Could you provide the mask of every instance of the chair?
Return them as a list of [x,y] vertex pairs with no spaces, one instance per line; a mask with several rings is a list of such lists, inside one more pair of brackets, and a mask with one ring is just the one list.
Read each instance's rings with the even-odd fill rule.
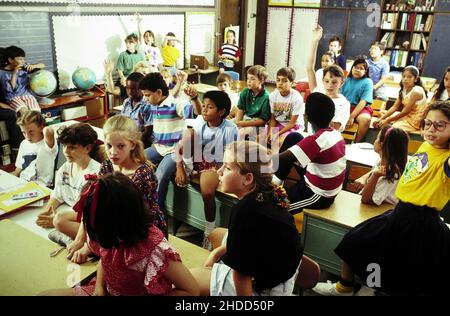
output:
[[229,75],[232,79],[234,81],[239,81],[240,79],[240,74],[238,72],[232,71],[225,71],[224,73]]
[[358,190],[355,189],[354,181],[371,171],[371,168],[363,166],[356,165],[352,165],[350,168],[348,175],[347,181],[345,184],[345,190],[348,191],[355,193],[358,193]]
[[305,255],[303,255],[301,263],[299,268],[299,272],[295,283],[296,287],[301,291],[307,289],[312,289],[318,282],[320,278],[320,274],[321,272],[320,267],[317,262],[313,260]]
[[346,128],[341,134],[345,141],[345,142],[349,144],[354,142],[355,139],[357,134],[358,128],[359,127],[358,123],[353,123],[353,124],[350,128]]
[[412,155],[416,153],[418,149],[422,144],[423,143],[422,141],[414,140],[409,140],[408,145],[408,155]]
[[370,107],[372,108],[373,112],[373,116],[376,117],[380,117],[380,111],[384,110],[386,107],[386,101],[378,100],[375,99],[371,105]]
[[311,92],[309,85],[309,83],[304,81],[299,81],[301,82],[297,82],[296,85],[295,89],[302,94],[304,100],[305,102],[307,98],[310,94]]

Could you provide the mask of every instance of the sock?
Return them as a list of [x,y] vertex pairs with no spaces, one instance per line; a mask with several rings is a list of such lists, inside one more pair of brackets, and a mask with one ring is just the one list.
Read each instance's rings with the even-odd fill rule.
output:
[[215,229],[215,221],[211,222],[206,221],[206,223],[205,234],[208,235]]
[[348,293],[353,292],[354,288],[354,281],[347,281],[341,278],[339,278],[339,280],[336,284],[336,288],[337,292],[344,293]]
[[183,161],[185,165],[186,173],[189,174],[191,173],[194,168],[193,164],[193,160],[192,157],[188,158],[184,158],[183,156]]

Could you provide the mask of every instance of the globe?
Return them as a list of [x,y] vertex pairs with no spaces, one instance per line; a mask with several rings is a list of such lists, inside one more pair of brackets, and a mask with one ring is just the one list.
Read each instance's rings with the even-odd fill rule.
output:
[[31,76],[30,83],[30,89],[39,99],[38,103],[47,105],[51,104],[55,102],[54,100],[48,98],[48,96],[52,95],[55,91],[57,87],[57,81],[55,76],[52,72],[45,70],[39,70]]
[[80,67],[76,69],[72,75],[72,80],[73,84],[79,89],[84,91],[83,92],[80,96],[88,96],[93,95],[93,93],[88,91],[89,90],[93,88],[96,82],[96,76],[94,72],[90,69],[86,67]]

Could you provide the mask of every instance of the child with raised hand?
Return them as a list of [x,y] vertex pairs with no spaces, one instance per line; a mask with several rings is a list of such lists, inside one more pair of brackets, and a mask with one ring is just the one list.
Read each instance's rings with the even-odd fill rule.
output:
[[93,180],[87,185],[75,207],[83,213],[83,224],[87,231],[89,249],[100,258],[98,265],[96,279],[84,286],[78,286],[72,289],[49,290],[40,295],[87,295],[106,296],[182,295],[187,296],[198,295],[199,290],[194,278],[186,267],[182,264],[180,256],[169,243],[162,232],[152,224],[143,199],[142,193],[128,177],[118,172],[115,172]]
[[[175,181],[178,185],[183,186],[187,183],[186,174],[188,177],[195,168],[200,174],[200,188],[204,205],[205,219],[205,229],[203,243],[203,247],[207,249],[211,247],[207,237],[214,230],[216,214],[215,193],[219,183],[217,171],[221,166],[223,162],[223,151],[226,145],[239,139],[239,132],[235,124],[231,121],[226,119],[229,113],[231,105],[230,99],[226,93],[222,91],[209,91],[203,96],[202,115],[196,121],[192,129],[187,130],[181,141],[183,161],[178,161]],[[192,157],[196,158],[195,162]]]
[[138,42],[138,36],[135,34],[130,34],[125,38],[126,50],[120,53],[118,58],[116,67],[120,78],[121,94],[124,98],[126,96],[125,92],[126,80],[127,76],[132,72],[136,63],[146,60],[144,56],[137,48]]
[[[342,259],[341,274],[338,283],[319,283],[313,290],[324,295],[352,295],[354,290],[354,275],[364,281],[370,278],[376,285],[377,289],[389,295],[438,295],[447,294],[450,275],[447,271],[450,261],[450,230],[440,217],[440,213],[448,202],[450,195],[450,101],[432,104],[421,125],[425,141],[413,156],[409,158],[396,190],[396,195],[399,201],[394,209],[360,224],[349,231],[334,251]],[[373,279],[373,269],[367,268],[375,263],[381,274],[381,279]]]
[[176,76],[177,70],[179,69],[179,65],[178,65],[181,54],[179,50],[176,46],[177,42],[181,43],[181,40],[178,39],[172,31],[166,34],[162,47],[161,52],[163,60],[163,65],[165,69],[169,71],[172,76]]
[[200,295],[225,296],[262,296],[291,295],[303,251],[293,217],[288,213],[287,209],[289,202],[283,189],[272,185],[272,162],[266,148],[254,142],[240,141],[228,145],[224,154],[224,163],[218,172],[222,188],[226,192],[235,194],[239,200],[231,213],[228,235],[222,245],[213,251],[207,261],[208,266],[204,268],[193,269],[192,272],[200,287]]
[[[148,73],[153,72],[157,72],[163,69],[163,61],[160,50],[155,44],[155,34],[150,30],[146,30],[143,34],[141,24],[142,18],[137,12],[136,17],[138,25],[138,35],[139,43],[141,43],[146,60],[146,62],[150,68]],[[143,38],[144,42],[142,45],[141,38]]]
[[[393,106],[374,123],[374,126],[380,128],[392,123],[394,127],[400,128],[408,132],[420,131],[420,123],[424,117],[427,106],[427,93],[420,78],[420,74],[417,67],[411,65],[404,68],[400,85],[399,95]],[[394,113],[399,111],[399,113]]]
[[97,134],[90,125],[83,123],[78,123],[64,128],[59,133],[58,142],[62,144],[63,148],[63,153],[67,160],[58,170],[55,177],[55,187],[45,208],[45,211],[38,215],[36,223],[40,226],[46,228],[55,227],[58,231],[67,235],[71,238],[75,238],[79,228],[80,219],[77,220],[77,215],[74,211],[65,212],[57,209],[64,204],[72,208],[78,200],[85,181],[85,174],[98,173],[100,169],[100,163],[94,159],[99,159],[98,154]]
[[268,143],[275,141],[282,143],[284,139],[289,133],[297,131],[301,132],[304,131],[304,103],[301,94],[296,90],[292,88],[292,85],[295,80],[295,70],[290,67],[283,67],[277,71],[276,84],[277,89],[270,94],[269,98],[271,114],[271,118],[269,122],[268,137]]
[[450,67],[447,67],[445,71],[438,87],[433,96],[432,102],[433,101],[444,101],[449,100],[450,92]]
[[370,126],[370,123],[373,112],[370,106],[373,101],[373,83],[369,76],[369,66],[364,56],[358,56],[355,60],[342,88],[342,93],[351,104],[350,112],[350,116],[346,126],[351,127],[355,121],[358,123],[358,128],[355,142],[360,142],[365,136]]
[[20,117],[17,123],[19,126],[25,138],[21,143],[19,149],[15,165],[16,167],[12,174],[26,181],[35,181],[41,185],[49,187],[53,185],[55,160],[58,152],[58,147],[55,142],[53,129],[50,127],[45,127],[45,119],[39,111],[28,111]]
[[239,62],[241,54],[241,51],[236,42],[236,35],[234,30],[228,30],[226,34],[227,39],[225,43],[222,44],[218,51],[218,55],[219,61],[218,63],[219,67],[219,73],[221,74],[227,71],[234,71],[235,62]]
[[337,36],[334,36],[329,39],[329,51],[333,53],[334,60],[337,65],[341,67],[345,72],[346,69],[346,57],[342,54],[341,53],[343,44],[341,38]]
[[395,191],[398,181],[403,173],[408,157],[408,143],[409,139],[407,133],[400,129],[390,126],[386,126],[380,131],[374,144],[374,149],[379,155],[381,159],[377,165],[373,167],[372,171],[363,176],[355,181],[355,189],[359,191],[362,196],[362,203],[381,205],[384,201],[393,205],[397,204],[398,200],[395,196]]
[[[322,37],[323,31],[322,26],[318,25],[313,31],[311,51],[308,59],[307,68],[307,73],[309,85],[311,91],[324,93],[332,99],[335,105],[335,113],[330,126],[341,132],[344,131],[350,116],[350,104],[346,97],[339,93],[340,89],[344,83],[345,77],[343,70],[339,66],[331,64],[332,65],[325,65],[324,61],[322,56],[322,75],[319,79],[316,71],[314,74],[314,67],[316,58],[318,43]],[[308,125],[308,132],[312,132],[312,126]]]

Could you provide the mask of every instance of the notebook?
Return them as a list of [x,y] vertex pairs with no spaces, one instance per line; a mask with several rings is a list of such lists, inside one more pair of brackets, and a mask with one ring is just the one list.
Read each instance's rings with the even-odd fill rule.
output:
[[7,192],[0,195],[0,215],[13,211],[17,210],[25,206],[33,203],[49,196],[51,192],[48,188],[41,186],[34,182],[29,182],[20,186],[19,186],[13,190]]

